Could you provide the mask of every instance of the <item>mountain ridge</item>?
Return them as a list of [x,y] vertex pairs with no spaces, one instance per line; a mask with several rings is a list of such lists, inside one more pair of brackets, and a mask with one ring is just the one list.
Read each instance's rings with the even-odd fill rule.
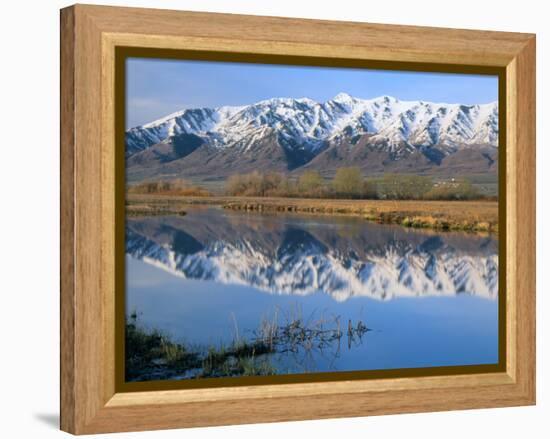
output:
[[[146,124],[129,129],[126,133],[126,154],[130,175],[138,173],[147,174],[165,173],[164,165],[169,162],[179,162],[171,166],[175,175],[189,168],[198,175],[211,175],[217,169],[205,165],[210,158],[223,154],[225,162],[233,164],[226,174],[243,170],[238,161],[255,149],[255,156],[248,159],[262,162],[264,170],[289,171],[307,165],[330,148],[352,151],[356,145],[370,152],[382,152],[382,170],[393,162],[413,157],[413,163],[421,159],[428,168],[439,166],[444,158],[464,149],[482,151],[471,161],[482,160],[483,166],[490,168],[497,155],[498,141],[498,103],[468,105],[436,103],[421,101],[403,101],[387,95],[372,99],[358,99],[346,93],[340,93],[323,104],[308,98],[273,98],[243,106],[185,109]],[[260,141],[272,152],[276,150],[287,158],[282,168],[270,169],[269,155],[256,147]],[[204,161],[193,162],[192,153],[202,148]],[[194,146],[188,147],[182,143],[182,136],[193,136]],[[369,172],[369,163],[360,164]],[[152,149],[153,154],[143,154]]]

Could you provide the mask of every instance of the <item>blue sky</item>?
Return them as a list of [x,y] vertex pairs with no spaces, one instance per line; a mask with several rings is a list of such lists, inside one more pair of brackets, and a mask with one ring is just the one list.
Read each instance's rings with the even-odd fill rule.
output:
[[307,97],[323,103],[340,92],[346,92],[356,97],[365,99],[388,95],[404,100],[422,100],[436,102],[475,104],[487,103],[498,100],[498,80],[497,76],[390,71],[359,69],[270,65],[201,61],[166,60],[138,58],[130,58],[126,60],[127,74],[127,111],[126,124],[127,128],[143,124],[184,108],[203,107],[213,107],[225,105],[243,105],[274,97]]

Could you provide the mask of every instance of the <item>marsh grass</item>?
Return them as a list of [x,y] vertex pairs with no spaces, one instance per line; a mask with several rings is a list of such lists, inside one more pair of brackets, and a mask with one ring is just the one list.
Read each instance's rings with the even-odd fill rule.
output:
[[186,370],[198,367],[200,366],[200,359],[196,353],[190,352],[186,349],[184,345],[173,341],[168,335],[156,329],[148,330],[139,324],[137,312],[133,312],[126,320],[125,333],[126,379],[131,381],[145,374],[154,374],[160,372],[165,369],[178,370]]
[[[327,316],[323,313],[317,318],[315,310],[308,316],[304,318],[301,306],[297,305],[288,312],[283,312],[277,308],[273,316],[262,318],[258,329],[253,332],[255,339],[262,342],[273,350],[280,353],[291,353],[296,354],[301,352],[309,354],[315,351],[321,352],[334,347],[338,348],[342,339],[346,337],[349,348],[353,342],[361,342],[364,335],[371,330],[360,318],[354,325],[349,319],[346,331],[342,328],[340,316],[332,315]],[[279,313],[282,317],[283,322],[279,323]]]
[[182,375],[196,378],[250,375],[269,375],[275,373],[275,368],[269,364],[268,358],[258,358],[273,352],[267,345],[260,340],[246,341],[240,338],[227,345],[221,344],[219,346],[195,347],[176,342],[169,335],[158,330],[147,328],[140,323],[136,311],[127,317],[126,322],[125,356],[126,360],[126,380],[131,381],[137,381],[174,378]]
[[282,312],[277,308],[273,314],[262,318],[257,328],[251,332],[251,336],[245,338],[239,333],[237,321],[233,313],[234,336],[231,343],[206,346],[193,346],[176,342],[168,335],[156,329],[149,329],[140,324],[137,313],[132,313],[126,320],[126,380],[131,381],[144,381],[148,380],[273,375],[279,373],[272,361],[274,355],[293,355],[296,363],[300,363],[296,356],[301,355],[305,358],[312,358],[315,352],[323,353],[329,351],[335,358],[339,354],[341,340],[346,339],[349,350],[355,344],[360,343],[365,333],[370,330],[360,319],[354,326],[349,319],[346,331],[341,326],[339,316],[325,316],[315,317],[314,313],[305,318],[300,307],[297,306],[288,312]]
[[488,201],[428,201],[420,200],[416,201],[364,200],[329,200],[297,199],[293,200],[280,198],[276,199],[261,198],[251,199],[242,198],[240,199],[229,199],[222,204],[223,209],[253,212],[284,212],[329,215],[356,216],[361,217],[365,220],[382,224],[394,224],[414,228],[426,228],[444,231],[493,232],[498,232],[498,206],[496,202]]
[[152,194],[161,195],[184,196],[193,196],[204,197],[211,196],[211,193],[207,190],[199,186],[197,186],[184,179],[175,179],[171,180],[145,181],[127,186],[127,193],[132,194]]
[[185,216],[187,213],[185,209],[181,206],[175,205],[158,205],[136,204],[131,205],[127,205],[125,211],[127,216],[133,217],[146,216],[157,216],[172,215]]
[[133,215],[132,211],[137,211],[134,215],[163,214],[183,214],[191,206],[220,206],[225,209],[250,213],[296,213],[312,215],[347,216],[359,217],[365,220],[385,224],[394,224],[415,228],[426,228],[444,231],[498,232],[498,202],[494,200],[441,200],[437,201],[417,200],[355,200],[307,198],[261,197],[177,197],[137,194],[128,194],[126,207],[128,215]]

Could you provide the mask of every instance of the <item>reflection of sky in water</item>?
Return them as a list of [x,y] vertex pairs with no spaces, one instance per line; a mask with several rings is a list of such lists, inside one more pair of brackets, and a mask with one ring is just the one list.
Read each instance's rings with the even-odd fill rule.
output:
[[374,330],[364,336],[362,344],[349,350],[343,345],[336,360],[329,354],[324,358],[318,355],[313,365],[304,370],[352,370],[497,363],[498,359],[497,346],[498,301],[465,295],[448,297],[398,298],[388,301],[380,301],[358,296],[339,303],[324,293],[317,293],[302,297],[298,296],[269,294],[248,286],[222,284],[211,281],[189,280],[178,277],[143,262],[127,257],[127,311],[138,310],[145,325],[162,329],[180,340],[199,345],[231,341],[235,333],[235,320],[241,337],[248,335],[250,330],[257,327],[262,316],[270,316],[277,307],[288,313],[300,305],[304,317],[314,313],[318,316],[333,314],[342,316],[342,322],[361,320]]

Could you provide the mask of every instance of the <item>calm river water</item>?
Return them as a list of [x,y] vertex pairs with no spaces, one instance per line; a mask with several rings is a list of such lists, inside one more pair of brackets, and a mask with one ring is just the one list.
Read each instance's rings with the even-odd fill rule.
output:
[[493,237],[424,231],[370,223],[358,218],[247,213],[228,211],[218,208],[189,208],[187,216],[129,218],[126,225],[127,241],[127,313],[138,311],[140,321],[145,327],[159,329],[174,339],[199,350],[231,344],[235,339],[252,340],[269,324],[283,331],[297,325],[314,335],[304,341],[281,338],[279,348],[267,355],[277,374],[329,371],[344,371],[498,363],[498,241]]

